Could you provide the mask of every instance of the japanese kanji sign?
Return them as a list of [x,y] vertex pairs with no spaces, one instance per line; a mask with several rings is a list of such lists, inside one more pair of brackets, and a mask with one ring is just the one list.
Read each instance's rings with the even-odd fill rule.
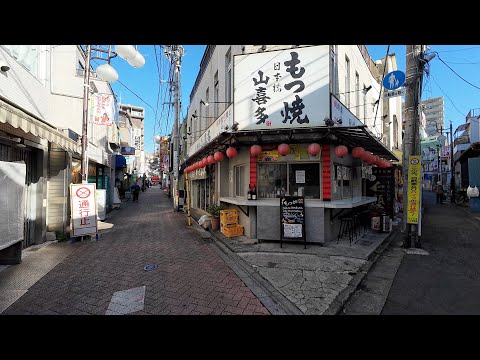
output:
[[105,94],[101,94],[95,93],[90,95],[89,102],[90,102],[89,117],[89,122],[99,125],[112,125],[114,118],[114,100],[113,95]]
[[235,55],[234,82],[234,118],[238,124],[238,130],[256,130],[282,128],[293,128],[319,126],[325,126],[324,120],[330,116],[329,101],[329,45],[322,45],[242,55]]
[[412,224],[418,224],[419,220],[420,201],[421,187],[421,156],[409,156],[408,179],[407,202],[407,223]]
[[97,221],[96,200],[95,196],[96,192],[96,184],[71,184],[70,192],[71,194],[71,205],[72,227],[72,236],[74,237],[97,233]]

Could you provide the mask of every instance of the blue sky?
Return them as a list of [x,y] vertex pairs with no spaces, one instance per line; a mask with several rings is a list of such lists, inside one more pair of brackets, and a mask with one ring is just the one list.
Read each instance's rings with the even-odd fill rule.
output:
[[[430,61],[430,76],[424,76],[422,100],[430,98],[444,96],[444,112],[445,126],[448,127],[451,119],[453,124],[453,131],[455,131],[456,127],[465,122],[465,118],[470,109],[476,108],[480,108],[480,90],[470,85],[460,78],[436,57]],[[480,45],[428,45],[429,51],[434,52],[438,52],[438,56],[456,72],[466,80],[480,88]],[[406,54],[405,45],[391,45],[389,53],[396,53],[398,69],[405,72]],[[385,56],[388,45],[367,45],[371,57],[376,60]]]
[[[148,152],[152,152],[154,148],[153,135],[158,134],[164,135],[170,133],[174,118],[174,110],[167,114],[168,106],[161,103],[168,102],[168,84],[162,82],[156,124],[155,119],[155,112],[159,90],[158,81],[159,77],[155,55],[154,45],[141,45],[137,48],[145,56],[146,64],[141,68],[135,69],[122,59],[118,57],[112,60],[112,64],[119,74],[119,81],[111,85],[114,91],[121,98],[121,102],[144,107],[146,111],[145,126],[145,148]],[[452,119],[454,130],[459,125],[465,122],[465,117],[469,110],[475,108],[480,108],[479,94],[480,90],[470,85],[456,75],[442,62],[437,57],[430,62],[430,76],[424,76],[424,82],[422,99],[427,99],[433,97],[444,96],[445,110],[445,123],[447,127]],[[438,52],[440,58],[465,79],[480,88],[480,45],[429,45],[429,50]],[[205,49],[206,45],[183,45],[186,51],[185,55],[182,59],[181,77],[182,111],[181,122],[186,113],[189,103],[189,96],[199,70],[199,65]],[[161,73],[160,77],[163,81],[168,79],[168,73],[167,60],[161,48],[156,46],[158,65]],[[397,62],[399,70],[405,71],[405,45],[391,45],[390,52],[397,54]],[[384,57],[387,49],[387,45],[367,45],[370,54],[374,60]],[[140,97],[140,99],[120,83],[121,82]],[[94,63],[95,68],[99,65]]]

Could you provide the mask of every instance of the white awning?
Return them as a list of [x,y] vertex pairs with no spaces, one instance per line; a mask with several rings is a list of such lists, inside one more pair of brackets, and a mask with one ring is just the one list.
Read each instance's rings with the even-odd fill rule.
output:
[[12,127],[21,129],[24,133],[30,133],[35,136],[45,139],[62,147],[62,148],[76,152],[80,152],[80,148],[79,144],[66,136],[58,130],[36,119],[32,116],[0,99],[0,123],[6,123],[11,125]]

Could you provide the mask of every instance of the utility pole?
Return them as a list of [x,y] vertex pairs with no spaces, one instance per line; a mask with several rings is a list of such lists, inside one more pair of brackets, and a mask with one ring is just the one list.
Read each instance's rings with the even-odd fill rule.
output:
[[181,108],[180,95],[180,78],[181,60],[185,50],[179,45],[172,45],[171,50],[171,60],[174,67],[173,87],[174,95],[175,118],[173,131],[174,135],[173,150],[173,171],[172,192],[174,208],[176,211],[178,208],[178,199],[177,195],[178,191],[179,163],[179,149],[180,139],[179,128]]
[[[403,152],[402,167],[404,183],[403,188],[404,199],[403,202],[403,217],[402,230],[406,236],[404,244],[405,247],[416,246],[418,245],[419,224],[407,224],[407,216],[409,205],[407,200],[408,188],[408,180],[409,158],[411,156],[420,154],[420,139],[419,128],[421,109],[421,100],[423,72],[425,61],[422,61],[425,45],[406,45],[406,83],[405,106],[405,114],[406,118],[404,139],[403,144]],[[419,185],[420,199],[422,189]],[[422,210],[418,209],[419,213]]]

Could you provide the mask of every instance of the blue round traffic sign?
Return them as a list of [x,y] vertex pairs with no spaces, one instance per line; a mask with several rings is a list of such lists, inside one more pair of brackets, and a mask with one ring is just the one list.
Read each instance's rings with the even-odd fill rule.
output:
[[405,82],[406,78],[405,73],[399,70],[395,70],[387,74],[383,80],[383,86],[388,90],[394,90],[400,88]]

